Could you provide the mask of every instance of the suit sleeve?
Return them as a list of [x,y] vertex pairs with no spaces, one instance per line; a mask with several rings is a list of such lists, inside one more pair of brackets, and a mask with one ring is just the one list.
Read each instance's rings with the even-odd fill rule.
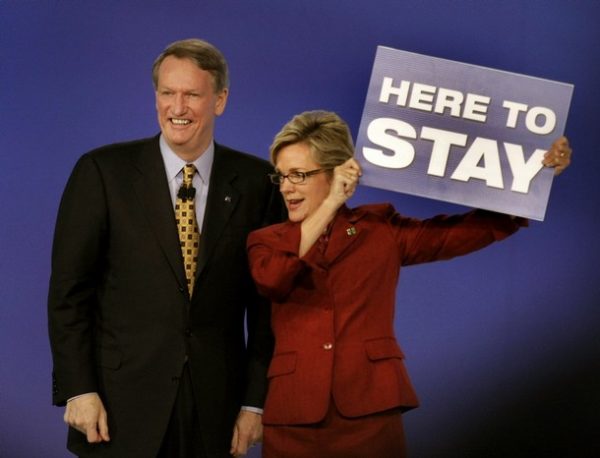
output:
[[325,268],[325,261],[315,243],[303,257],[298,256],[301,233],[300,224],[289,224],[285,229],[284,233],[280,234],[269,228],[251,233],[248,239],[248,248],[250,268],[252,276],[260,293],[271,300],[280,301],[284,299],[295,285],[299,278],[306,270]]
[[59,208],[53,244],[48,303],[48,323],[53,362],[53,404],[62,405],[70,398],[81,393],[98,391],[96,378],[93,337],[94,317],[97,312],[97,295],[105,260],[101,254],[106,252],[107,214],[102,178],[92,157],[85,155],[78,161],[66,186]]
[[[261,295],[257,291],[251,305],[247,308],[247,327],[248,331],[247,346],[248,350],[247,381],[246,391],[243,402],[243,406],[248,406],[262,408],[266,399],[267,383],[266,375],[273,351],[274,341],[271,329],[270,318],[271,312],[269,300]],[[267,184],[265,201],[266,205],[261,224],[263,227],[282,222],[285,217],[285,209],[281,196],[276,187]]]
[[452,216],[440,215],[429,219],[421,220],[402,217],[390,208],[388,215],[388,221],[403,254],[402,265],[408,265],[449,259],[476,251],[485,247],[494,242],[502,240],[514,233],[521,227],[528,225],[528,221],[522,218],[514,218],[507,215],[481,210],[474,210],[465,214]]

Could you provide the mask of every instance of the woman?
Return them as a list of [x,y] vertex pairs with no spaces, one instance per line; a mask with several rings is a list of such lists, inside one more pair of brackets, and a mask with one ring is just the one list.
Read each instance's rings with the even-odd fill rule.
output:
[[[350,209],[344,205],[356,188],[361,171],[353,156],[353,146],[348,126],[334,113],[318,111],[303,113],[293,118],[277,135],[271,147],[271,160],[277,171],[270,178],[279,185],[288,211],[289,221],[253,232],[247,239],[251,271],[258,288],[272,302],[272,325],[275,337],[275,351],[269,370],[269,389],[263,416],[264,430],[263,457],[391,458],[406,456],[401,413],[418,405],[417,399],[403,363],[404,356],[396,341],[393,326],[396,286],[401,266],[446,259],[469,253],[508,236],[527,223],[524,219],[478,210],[452,217],[440,216],[422,221],[401,216],[389,204],[371,205]],[[568,165],[571,152],[565,139],[560,139],[546,155],[545,162],[561,171]]]

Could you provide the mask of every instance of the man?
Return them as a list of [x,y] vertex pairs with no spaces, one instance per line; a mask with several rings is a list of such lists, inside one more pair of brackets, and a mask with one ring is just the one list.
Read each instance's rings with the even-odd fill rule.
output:
[[[261,412],[266,390],[266,371],[272,351],[268,306],[257,294],[248,271],[245,244],[248,232],[281,219],[284,213],[277,191],[268,181],[269,163],[214,143],[214,120],[224,112],[228,94],[227,64],[219,51],[207,42],[193,39],[172,43],[155,61],[153,72],[160,135],[153,138],[106,146],[82,156],[74,169],[61,200],[54,239],[48,308],[50,337],[53,357],[53,404],[66,405],[65,420],[69,425],[68,449],[80,456],[125,457],[207,457],[240,456],[262,436]],[[185,229],[194,234],[191,254],[184,264]],[[181,217],[186,207],[196,220]],[[243,331],[247,314],[247,345]]]

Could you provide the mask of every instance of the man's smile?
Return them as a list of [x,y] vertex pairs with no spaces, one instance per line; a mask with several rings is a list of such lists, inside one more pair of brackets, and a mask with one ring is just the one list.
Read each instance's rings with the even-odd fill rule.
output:
[[171,123],[175,125],[181,126],[190,124],[192,120],[180,118],[170,118]]

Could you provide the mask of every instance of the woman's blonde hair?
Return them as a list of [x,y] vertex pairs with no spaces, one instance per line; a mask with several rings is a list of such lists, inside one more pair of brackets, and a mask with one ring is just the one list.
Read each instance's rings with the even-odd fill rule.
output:
[[353,157],[354,149],[350,131],[346,123],[335,113],[321,110],[304,112],[293,117],[281,130],[275,137],[270,149],[270,157],[272,164],[276,164],[278,154],[284,147],[298,143],[304,143],[309,147],[314,161],[322,168],[332,169]]

